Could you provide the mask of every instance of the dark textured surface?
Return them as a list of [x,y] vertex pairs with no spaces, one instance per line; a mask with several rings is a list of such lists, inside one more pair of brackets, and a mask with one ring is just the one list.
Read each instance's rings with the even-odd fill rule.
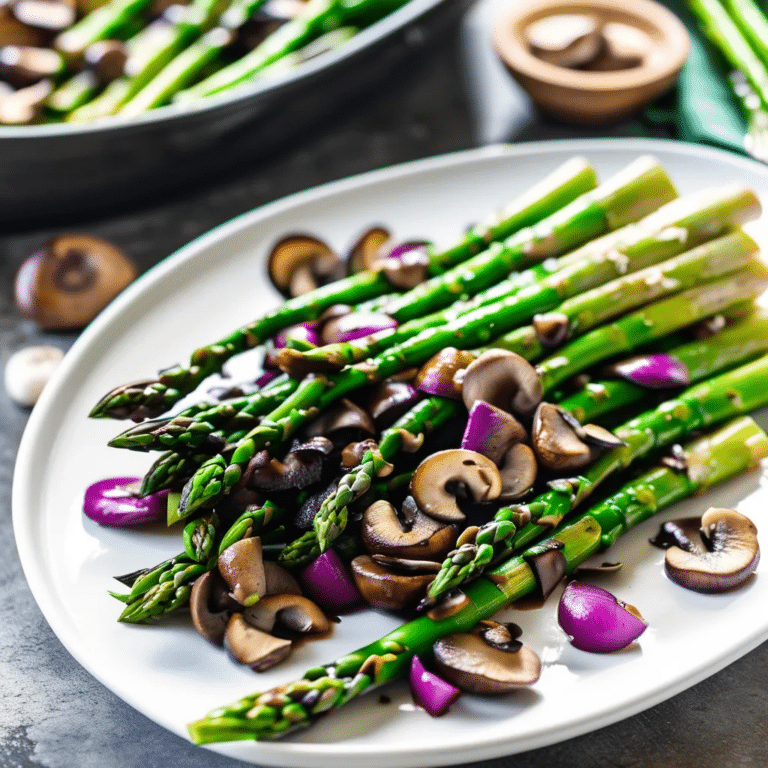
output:
[[[19,263],[48,237],[63,231],[85,230],[106,237],[126,249],[143,270],[205,230],[237,214],[291,192],[368,169],[472,146],[476,135],[462,84],[456,37],[451,34],[423,55],[400,66],[387,83],[361,96],[331,120],[301,136],[294,145],[257,164],[246,159],[224,177],[208,180],[174,197],[129,210],[94,213],[78,221],[44,229],[28,227],[0,235],[0,366],[12,351],[29,344],[45,342],[67,347],[74,336],[37,333],[30,323],[20,320],[13,309],[12,280]],[[0,535],[5,543],[0,571],[0,768],[152,768],[156,766],[231,767],[241,764],[193,746],[144,718],[96,681],[72,659],[53,634],[29,593],[13,543],[10,514],[10,490],[14,459],[27,414],[0,395]],[[765,719],[768,684],[768,643],[720,673],[664,703],[614,726],[546,748],[481,764],[486,768],[635,768],[763,768],[768,762]],[[568,130],[527,117],[523,134],[528,138],[570,134]]]

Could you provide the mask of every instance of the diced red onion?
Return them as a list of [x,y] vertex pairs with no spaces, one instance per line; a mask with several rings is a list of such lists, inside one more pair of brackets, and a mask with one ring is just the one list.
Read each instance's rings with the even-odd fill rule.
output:
[[416,250],[425,251],[429,245],[429,241],[407,241],[394,246],[387,255],[387,258],[400,259],[406,254]]
[[512,443],[519,441],[525,437],[525,433],[519,422],[509,413],[482,400],[476,400],[470,410],[468,420],[461,443],[461,448],[478,452],[497,463],[501,460]]
[[647,627],[647,623],[607,590],[580,582],[574,581],[567,586],[561,598],[558,608],[558,620],[562,628],[570,637],[575,648],[594,653],[607,653],[623,649],[639,637]]
[[615,364],[609,369],[616,375],[640,386],[648,388],[657,389],[685,386],[690,383],[690,375],[686,365],[675,356],[663,353],[652,353],[652,354],[636,356]]
[[348,570],[335,551],[329,549],[301,571],[300,576],[303,586],[310,597],[322,607],[339,614],[350,612],[363,607],[365,603],[354,583]]
[[91,485],[85,490],[83,509],[85,515],[99,524],[107,526],[130,526],[162,519],[166,516],[168,491],[164,490],[144,497],[138,495],[140,477],[116,477],[102,480]]
[[365,337],[378,332],[392,328],[396,328],[398,324],[395,319],[383,313],[365,312],[356,312],[333,320],[333,328],[334,342],[346,342]]
[[315,328],[305,324],[298,324],[284,329],[278,332],[274,340],[274,345],[275,349],[281,349],[287,346],[294,340],[303,344],[314,346],[320,346],[320,338]]
[[268,370],[261,374],[253,383],[260,389],[264,387],[280,375],[281,371],[278,369],[271,369],[273,370]]
[[425,668],[418,656],[414,655],[412,659],[409,678],[412,695],[416,704],[424,708],[428,713],[434,717],[440,716],[447,712],[451,706],[461,694],[460,690]]

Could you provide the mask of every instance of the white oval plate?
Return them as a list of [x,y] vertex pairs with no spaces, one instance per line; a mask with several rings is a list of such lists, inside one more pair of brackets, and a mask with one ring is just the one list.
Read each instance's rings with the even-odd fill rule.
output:
[[[136,709],[175,733],[186,735],[185,724],[219,705],[296,678],[308,667],[333,659],[376,638],[396,624],[393,619],[369,612],[345,618],[329,640],[306,644],[285,664],[261,676],[233,665],[223,652],[202,641],[182,617],[151,628],[117,624],[121,606],[106,593],[118,586],[110,577],[158,562],[180,551],[179,535],[157,528],[142,531],[101,528],[82,516],[79,500],[86,485],[102,477],[143,473],[152,459],[146,455],[108,449],[105,442],[124,425],[87,419],[90,407],[111,386],[152,374],[280,302],[265,276],[265,255],[276,238],[296,230],[312,232],[343,249],[367,224],[385,223],[397,238],[449,238],[501,205],[574,154],[585,154],[604,178],[642,153],[651,152],[664,164],[681,192],[732,181],[747,183],[768,201],[768,168],[724,152],[669,142],[633,140],[589,140],[488,148],[428,160],[367,174],[296,195],[235,219],[185,247],[134,284],[83,333],[33,411],[19,453],[13,493],[14,523],[19,552],[34,596],[59,639],[85,668]],[[213,746],[216,751],[256,764],[321,768],[427,766],[476,761],[553,743],[617,721],[669,697],[722,668],[768,638],[768,601],[768,580],[761,574],[736,593],[712,597],[684,591],[664,578],[661,553],[646,543],[658,523],[651,521],[623,538],[609,556],[626,564],[610,585],[613,592],[641,609],[651,627],[630,650],[605,657],[572,649],[555,623],[555,597],[540,611],[517,612],[528,643],[545,662],[541,680],[533,689],[492,701],[466,696],[444,718],[434,719],[413,707],[405,685],[389,687],[387,704],[375,692],[296,736],[269,743],[242,742]],[[734,505],[764,526],[767,505],[766,476],[758,472],[739,479],[674,513],[698,511],[705,504]],[[765,242],[762,224],[751,232]]]

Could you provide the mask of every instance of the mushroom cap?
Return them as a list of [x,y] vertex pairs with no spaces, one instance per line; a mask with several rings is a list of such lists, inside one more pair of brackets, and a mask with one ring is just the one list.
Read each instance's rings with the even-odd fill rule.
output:
[[428,586],[434,579],[434,573],[418,574],[411,574],[399,572],[377,563],[368,555],[362,555],[354,558],[351,564],[353,577],[357,588],[363,597],[372,607],[387,610],[401,610],[415,605],[424,595]]
[[243,616],[249,624],[265,632],[271,633],[275,628],[276,624],[288,630],[305,634],[316,634],[326,632],[330,629],[330,622],[320,608],[313,602],[302,595],[290,594],[276,594],[266,596],[253,605],[245,609]]
[[515,651],[505,651],[491,645],[483,639],[479,633],[457,633],[440,639],[433,646],[435,664],[443,678],[457,687],[467,692],[486,695],[495,695],[507,693],[531,685],[537,681],[540,675],[541,663],[536,653],[524,646]]
[[198,633],[210,642],[219,646],[223,645],[224,637],[230,613],[227,609],[213,609],[213,593],[217,588],[224,588],[221,578],[216,569],[205,573],[196,579],[192,586],[190,594],[190,611],[193,624]]
[[394,506],[386,500],[378,500],[368,507],[363,514],[361,532],[363,543],[370,553],[389,555],[403,558],[426,559],[442,559],[453,547],[456,541],[457,531],[455,526],[447,525],[432,518],[417,509],[407,514],[399,516]]
[[497,499],[502,489],[502,482],[498,468],[491,460],[479,453],[462,449],[449,449],[432,454],[418,466],[411,480],[411,492],[421,510],[434,519],[450,522],[457,522],[463,520],[465,516],[458,506],[455,492],[466,493],[476,502]]
[[559,407],[543,401],[536,410],[533,421],[531,439],[534,451],[540,462],[548,468],[556,470],[570,470],[584,467],[592,461],[593,453],[589,445],[579,438],[570,422]]
[[290,640],[275,637],[251,625],[241,613],[235,613],[230,618],[227,624],[224,640],[224,645],[233,659],[239,663],[247,665],[256,671],[264,671],[274,666],[286,658],[290,653],[292,645]]
[[348,262],[348,269],[350,273],[357,273],[363,271],[375,269],[378,261],[381,257],[383,247],[390,238],[390,232],[381,226],[374,226],[365,231],[358,239],[349,251]]
[[484,352],[466,367],[462,383],[462,397],[466,406],[469,410],[476,400],[482,400],[517,415],[526,416],[532,414],[541,401],[543,394],[540,378],[535,369],[525,358],[511,351],[500,349],[491,349]]
[[282,595],[289,594],[298,595],[302,594],[301,588],[298,582],[290,572],[273,561],[263,561],[263,566],[265,577],[265,595],[271,595],[278,594]]
[[756,527],[750,519],[734,510],[721,508],[709,508],[701,518],[701,540],[689,539],[686,549],[673,545],[666,550],[665,569],[670,578],[681,586],[701,593],[717,593],[727,591],[743,584],[754,572],[759,561],[760,553]]
[[376,427],[369,414],[351,401],[345,398],[340,401],[336,406],[313,419],[305,430],[305,434],[310,437],[326,436],[333,440],[340,436],[347,437],[352,434],[372,437],[376,435]]
[[231,591],[235,600],[242,605],[247,606],[257,602],[266,592],[266,579],[263,563],[261,537],[250,537],[241,540],[226,548],[219,556],[217,563],[218,569]]
[[343,276],[345,269],[344,261],[326,244],[313,236],[296,234],[285,237],[275,244],[269,256],[268,265],[269,276],[277,289],[287,297],[294,297],[310,291],[321,285]]
[[136,278],[136,269],[128,257],[111,243],[86,234],[68,234],[54,238],[24,262],[16,275],[15,288],[16,304],[21,314],[47,329],[68,329],[81,328],[90,322],[100,310]]
[[516,500],[525,495],[535,483],[538,471],[538,464],[534,451],[525,443],[516,443],[509,448],[500,465],[500,474],[502,481],[502,490],[498,498],[505,500]]

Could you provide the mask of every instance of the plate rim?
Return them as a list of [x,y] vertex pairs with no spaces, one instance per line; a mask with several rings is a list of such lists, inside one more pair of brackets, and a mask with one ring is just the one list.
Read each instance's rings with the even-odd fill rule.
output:
[[[552,150],[562,154],[583,155],[607,150],[639,154],[653,154],[654,150],[678,153],[692,157],[709,157],[764,176],[768,185],[768,167],[723,149],[669,140],[650,139],[596,138],[530,142],[514,145],[500,144],[448,153],[370,171],[317,186],[279,199],[239,215],[211,229],[168,256],[141,276],[94,320],[77,339],[31,413],[20,443],[14,470],[12,493],[12,517],[15,540],[25,578],[42,613],[59,640],[78,663],[103,685],[139,712],[146,714],[133,696],[105,681],[99,673],[93,671],[83,653],[56,629],[63,624],[49,604],[54,595],[47,590],[41,573],[31,568],[37,559],[24,515],[28,506],[29,484],[34,477],[33,455],[53,405],[64,390],[71,370],[76,367],[92,345],[149,286],[196,258],[211,245],[292,208],[328,198],[362,187],[426,172],[473,164],[494,158],[535,155]],[[553,736],[550,729],[543,729],[510,746],[508,735],[468,742],[462,749],[438,756],[441,764],[452,764],[513,754],[553,744],[603,727],[624,719],[666,700],[724,668],[768,639],[768,626],[763,632],[757,631],[734,651],[683,679],[595,718],[591,717],[576,721]],[[267,765],[312,766],[308,759],[322,760],[337,756],[346,759],[389,758],[394,766],[407,757],[412,766],[437,765],[425,748],[405,752],[403,747],[382,748],[382,744],[349,746],[342,742],[304,744],[300,742],[257,742],[261,754],[256,759]],[[207,749],[229,755],[226,745],[205,745]],[[186,732],[158,722],[164,728],[188,740]]]

